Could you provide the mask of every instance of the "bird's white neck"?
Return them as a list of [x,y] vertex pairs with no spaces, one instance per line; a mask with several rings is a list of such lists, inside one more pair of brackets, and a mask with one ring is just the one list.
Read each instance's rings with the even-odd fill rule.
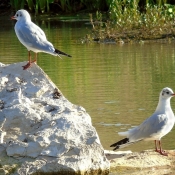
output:
[[26,23],[31,22],[31,19],[29,18],[24,18],[24,19],[17,21],[21,23]]
[[163,113],[168,110],[171,109],[170,100],[172,98],[165,98],[167,99],[162,98],[160,99],[159,97],[159,101],[157,106],[156,111],[162,112]]

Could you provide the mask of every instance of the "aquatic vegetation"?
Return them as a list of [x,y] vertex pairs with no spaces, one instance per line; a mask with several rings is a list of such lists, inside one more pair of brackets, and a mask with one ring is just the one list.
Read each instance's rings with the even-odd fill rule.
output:
[[93,40],[98,41],[111,41],[123,42],[123,40],[128,42],[131,40],[136,40],[151,39],[167,37],[174,37],[175,33],[175,28],[174,30],[175,22],[174,23],[175,15],[175,3],[170,0],[75,0],[77,1],[71,0],[10,0],[13,7],[17,10],[27,6],[29,9],[37,14],[40,12],[44,13],[50,11],[50,5],[55,8],[55,13],[62,12],[70,13],[75,12],[82,11],[86,12],[89,11],[96,12],[96,15],[90,15],[90,21],[92,25],[92,34],[88,34],[82,42],[89,42]]
[[112,2],[110,5],[109,15],[106,20],[101,13],[97,12],[95,18],[90,15],[90,19],[92,26],[92,32],[91,37],[96,41],[114,41],[119,42],[123,41],[127,42],[135,40],[155,39],[169,37],[173,37],[175,34],[175,30],[174,26],[175,26],[174,20],[175,16],[175,5],[166,4],[162,5],[162,4],[155,5],[147,3],[143,11],[140,10],[138,5],[139,1],[138,0],[132,1],[125,1],[124,5],[124,1],[108,0]]
[[10,0],[11,6],[17,10],[24,7],[24,6],[30,8],[28,9],[37,11],[39,10],[42,12],[47,12],[51,9],[49,9],[49,4],[53,5],[57,11],[68,12],[76,12],[84,10],[87,11],[97,11],[95,10],[102,11],[108,11],[109,9],[110,15],[114,17],[122,15],[123,11],[126,8],[131,9],[133,13],[137,14],[137,11],[144,11],[146,6],[149,4],[150,5],[155,5],[159,7],[163,6],[167,6],[170,10],[169,13],[174,14],[170,11],[175,7],[167,4],[170,3],[170,2],[174,4],[175,4],[175,3],[170,0],[75,0],[26,0]]

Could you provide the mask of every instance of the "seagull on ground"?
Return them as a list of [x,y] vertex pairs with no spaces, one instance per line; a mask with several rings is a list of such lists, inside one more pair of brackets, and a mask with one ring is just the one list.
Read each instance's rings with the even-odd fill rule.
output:
[[171,108],[170,101],[171,97],[175,96],[173,90],[167,87],[163,88],[161,92],[160,91],[159,101],[156,109],[154,113],[141,124],[140,125],[125,132],[119,132],[118,134],[122,136],[126,136],[127,137],[111,145],[110,147],[115,147],[113,150],[119,149],[142,140],[154,140],[155,144],[155,151],[161,153],[159,154],[167,156],[167,153],[162,149],[161,142],[161,138],[170,132],[174,125],[175,121],[175,117],[173,112]]
[[[28,61],[27,65],[23,66],[23,69],[27,69],[27,68],[31,67],[31,64],[37,61],[37,53],[39,52],[43,52],[56,56],[64,55],[65,56],[71,57],[71,56],[55,48],[52,43],[50,43],[47,39],[45,34],[43,30],[31,21],[31,18],[28,12],[27,11],[22,9],[23,10],[18,10],[15,15],[10,18],[13,19],[17,20],[17,21],[14,28],[15,30],[15,32],[20,42],[27,48],[28,52],[28,56],[29,62]],[[31,58],[30,51],[36,52],[35,53],[35,60],[32,61]]]

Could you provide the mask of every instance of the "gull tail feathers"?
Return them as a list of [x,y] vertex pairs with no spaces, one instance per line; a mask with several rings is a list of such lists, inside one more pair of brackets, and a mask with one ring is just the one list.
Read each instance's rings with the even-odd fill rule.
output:
[[130,142],[129,139],[130,138],[125,138],[109,146],[112,147],[116,147],[112,150],[115,151],[116,149],[123,148],[130,145],[135,143],[136,142],[140,141],[142,140],[138,140]]
[[119,132],[117,133],[121,136],[128,136],[129,135],[128,131],[124,132]]
[[73,57],[72,56],[65,53],[57,49],[55,49],[55,53],[59,55],[57,56],[62,55],[69,57]]
[[112,150],[120,149],[119,148],[127,146],[129,142],[129,138],[125,138],[109,146],[112,147],[116,147]]

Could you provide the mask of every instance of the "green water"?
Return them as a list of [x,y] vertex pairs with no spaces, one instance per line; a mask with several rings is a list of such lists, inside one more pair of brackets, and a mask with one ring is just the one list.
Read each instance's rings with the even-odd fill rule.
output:
[[[169,87],[175,90],[175,46],[174,41],[170,43],[163,43],[127,44],[122,45],[118,44],[81,44],[78,40],[89,32],[91,27],[87,23],[87,21],[62,21],[58,19],[54,21],[50,20],[40,21],[35,22],[44,30],[49,41],[51,41],[55,47],[71,55],[73,58],[61,57],[64,59],[43,53],[39,53],[38,60],[38,65],[43,69],[62,92],[66,98],[74,104],[82,105],[92,117],[92,122],[98,133],[102,144],[105,149],[112,149],[108,146],[122,138],[118,136],[117,132],[124,131],[139,124],[153,113],[157,105],[159,94],[162,88]],[[28,55],[27,50],[18,40],[14,31],[14,21],[9,20],[9,17],[5,17],[0,20],[0,62],[7,64],[26,61],[28,60]],[[162,139],[163,149],[175,149],[175,128],[172,131]],[[141,142],[126,148],[124,150],[140,151],[146,149],[154,149],[154,142]],[[175,112],[175,97],[170,104]]]

